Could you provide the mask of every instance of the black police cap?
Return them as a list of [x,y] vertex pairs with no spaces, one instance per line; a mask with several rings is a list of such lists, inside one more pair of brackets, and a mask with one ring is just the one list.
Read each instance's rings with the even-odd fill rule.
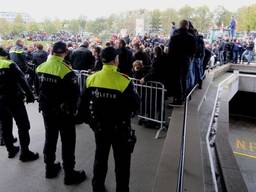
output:
[[8,57],[8,54],[1,46],[0,49],[0,56],[6,57],[7,55]]
[[107,63],[112,61],[115,60],[115,59],[117,55],[117,51],[112,47],[107,47],[106,49],[105,47],[102,51],[101,56],[103,63]]
[[55,43],[54,43],[52,51],[54,53],[61,54],[66,52],[67,51],[67,47],[66,43],[62,42],[63,41],[59,41]]

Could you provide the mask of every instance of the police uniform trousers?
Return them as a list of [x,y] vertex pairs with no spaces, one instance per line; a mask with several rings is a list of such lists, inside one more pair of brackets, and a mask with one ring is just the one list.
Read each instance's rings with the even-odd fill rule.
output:
[[59,134],[60,134],[62,145],[62,151],[63,167],[66,173],[67,172],[72,171],[75,165],[75,152],[76,136],[76,132],[74,118],[72,115],[68,115],[64,113],[48,110],[43,110],[43,116],[45,128],[45,135],[44,156],[44,160],[45,164],[50,166],[54,164],[56,157],[56,150],[58,138]]
[[93,174],[94,172],[92,183],[94,192],[104,192],[104,185],[107,172],[108,168],[108,158],[111,146],[112,146],[113,150],[114,157],[115,163],[116,185],[116,192],[129,192],[130,165],[131,159],[131,155],[128,143],[128,129],[124,128],[114,128],[106,125],[106,126],[98,128],[94,130],[95,134],[96,148],[94,166]]
[[6,99],[0,98],[0,126],[2,130],[3,137],[6,147],[9,152],[12,151],[13,147],[13,133],[12,135],[13,117],[15,121],[18,129],[18,131],[19,139],[22,153],[28,151],[28,147],[30,143],[30,138],[29,133],[30,125],[27,112],[24,104],[23,100],[19,98],[11,99]]

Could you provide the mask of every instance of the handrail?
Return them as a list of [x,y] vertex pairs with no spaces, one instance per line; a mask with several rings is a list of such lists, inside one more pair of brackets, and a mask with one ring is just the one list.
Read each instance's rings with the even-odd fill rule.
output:
[[209,70],[211,70],[219,66],[226,65],[224,64],[219,63],[217,64],[216,64],[212,66],[207,68]]
[[180,154],[179,163],[178,174],[177,187],[176,191],[179,192],[183,192],[184,174],[185,155],[186,146],[186,142],[187,126],[187,118],[188,104],[190,96],[191,96],[198,86],[198,84],[196,84],[186,97],[186,99],[184,105],[184,114],[183,121],[182,136],[181,145]]
[[214,164],[212,155],[211,150],[209,138],[211,130],[211,126],[214,118],[214,114],[216,110],[216,108],[220,93],[221,89],[225,82],[234,77],[234,74],[232,74],[232,75],[228,77],[219,83],[217,89],[217,94],[215,98],[213,111],[212,111],[210,123],[207,131],[206,138],[206,143],[209,159],[210,163],[210,167],[212,175],[213,183],[214,183],[215,191],[218,192],[217,181],[216,174],[215,176]]

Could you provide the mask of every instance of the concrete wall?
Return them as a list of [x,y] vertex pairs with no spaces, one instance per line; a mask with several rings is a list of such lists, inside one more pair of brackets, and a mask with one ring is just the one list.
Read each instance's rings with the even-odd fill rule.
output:
[[[204,82],[203,89],[195,92],[189,104],[187,130],[188,128],[187,138],[184,183],[186,191],[197,192],[205,191],[210,192],[215,191],[214,183],[212,178],[210,162],[206,145],[206,135],[211,122],[211,118],[214,111],[214,105],[217,93],[219,83],[229,76],[228,71],[238,70],[248,72],[254,71],[256,74],[256,66],[250,66],[249,69],[244,66],[234,65],[226,65],[217,68],[207,74],[207,78]],[[245,191],[245,186],[238,167],[235,162],[231,148],[228,142],[228,129],[229,131],[228,120],[229,115],[228,110],[228,103],[234,96],[239,89],[241,90],[252,91],[256,92],[256,78],[252,76],[241,75],[240,79],[236,74],[222,86],[225,93],[222,100],[222,115],[219,119],[220,132],[218,134],[218,143],[219,149],[218,153],[222,162],[223,170],[223,174],[225,174],[225,184],[229,192],[234,191],[241,192]],[[184,109],[182,108],[175,108],[171,117],[170,125],[162,152],[155,180],[155,185],[152,191],[155,192],[176,192],[176,188],[178,175],[178,170],[180,155],[180,145],[182,132]],[[230,161],[231,165],[227,166]],[[229,166],[233,166],[232,170]],[[231,159],[227,160],[229,156]],[[226,142],[222,142],[224,139]]]
[[239,90],[241,91],[250,92],[254,92],[255,94],[256,90],[256,76],[254,75],[250,75],[240,74],[239,81]]

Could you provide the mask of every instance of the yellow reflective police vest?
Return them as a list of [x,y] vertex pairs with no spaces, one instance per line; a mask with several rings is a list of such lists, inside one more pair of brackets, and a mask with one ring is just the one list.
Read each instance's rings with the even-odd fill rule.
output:
[[9,60],[8,61],[5,57],[1,57],[0,55],[0,69],[5,69],[10,68],[10,66],[13,62]]
[[104,63],[102,70],[97,72],[94,74],[88,77],[86,83],[86,88],[94,88],[92,87],[98,88],[102,88],[120,91],[122,93],[125,91],[131,81],[129,78],[122,74],[118,72],[117,71],[117,67],[113,65],[105,64]]
[[63,62],[63,58],[56,56],[53,55],[49,57],[47,61],[38,66],[36,70],[37,73],[42,73],[52,75],[58,77],[60,77],[62,80],[68,73],[72,72],[72,69]]
[[23,50],[11,49],[9,53],[23,54],[25,52]]

